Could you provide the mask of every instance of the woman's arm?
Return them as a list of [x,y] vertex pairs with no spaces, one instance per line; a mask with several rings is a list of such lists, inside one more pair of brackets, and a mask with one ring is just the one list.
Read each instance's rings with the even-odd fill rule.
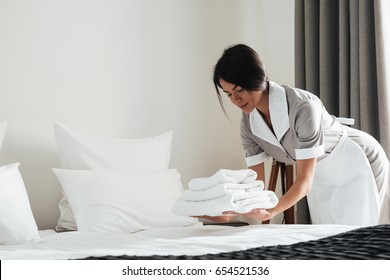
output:
[[291,207],[310,192],[313,180],[316,163],[316,158],[310,158],[312,159],[298,160],[296,161],[297,176],[295,181],[288,191],[281,197],[278,203],[274,208],[270,209],[255,209],[245,214],[245,216],[263,221],[268,220]]
[[[228,222],[231,218],[235,216],[242,215],[251,218],[263,221],[268,220],[291,207],[310,192],[313,180],[316,163],[316,158],[310,158],[312,159],[298,160],[296,162],[297,175],[295,181],[288,191],[281,197],[278,203],[274,208],[268,209],[254,209],[248,213],[242,214],[231,211],[224,212],[232,216],[218,216],[214,217],[206,216],[200,216],[201,218],[205,218],[219,222]],[[257,179],[265,182],[265,178],[264,163],[255,166],[249,167],[258,173]]]

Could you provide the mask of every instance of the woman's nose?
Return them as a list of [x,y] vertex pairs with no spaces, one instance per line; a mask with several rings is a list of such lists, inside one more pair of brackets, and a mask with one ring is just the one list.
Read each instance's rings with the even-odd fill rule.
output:
[[232,95],[232,99],[234,102],[238,102],[241,101],[241,98],[239,94],[233,93]]

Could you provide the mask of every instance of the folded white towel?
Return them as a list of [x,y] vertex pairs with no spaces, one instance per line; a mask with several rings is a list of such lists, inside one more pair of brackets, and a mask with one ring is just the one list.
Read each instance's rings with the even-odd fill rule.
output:
[[262,191],[264,188],[264,184],[261,180],[256,180],[249,183],[238,184],[228,183],[222,183],[202,191],[196,191],[187,189],[183,191],[181,199],[189,201],[205,201],[221,197],[226,195],[230,193],[245,192]]
[[226,211],[234,211],[240,213],[246,213],[256,208],[267,209],[274,207],[278,203],[278,199],[274,193],[275,192],[263,190],[258,192],[245,192],[231,193],[221,197],[211,200],[195,202],[196,201],[188,201],[181,199],[177,200],[174,204],[172,210],[174,214],[185,216],[200,216],[204,215],[213,216],[219,216]]
[[219,184],[226,183],[238,184],[243,183],[249,183],[255,181],[257,177],[257,173],[251,169],[233,170],[221,169],[210,177],[202,178],[196,178],[191,180],[188,184],[189,189],[194,190],[204,190]]
[[[256,204],[263,204],[267,206],[268,207],[262,207],[265,209],[271,208],[275,206],[273,203],[274,193],[269,191],[266,192],[270,192],[268,194],[260,196],[254,196],[239,200],[235,201],[235,203],[239,208],[246,207],[251,207],[251,205]],[[276,204],[278,200],[276,198]]]

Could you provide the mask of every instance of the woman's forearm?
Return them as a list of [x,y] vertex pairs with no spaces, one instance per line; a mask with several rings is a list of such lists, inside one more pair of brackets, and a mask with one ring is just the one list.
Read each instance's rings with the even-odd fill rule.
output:
[[298,160],[296,163],[297,173],[297,177],[295,181],[288,191],[281,197],[278,204],[273,208],[269,212],[272,217],[286,210],[295,205],[298,201],[304,197],[310,192],[313,181],[316,163],[315,157],[310,159],[302,160]]
[[313,180],[316,163],[315,157],[310,159],[302,160],[298,160],[296,163],[296,168],[297,172],[296,179],[292,186],[289,189],[280,199],[277,205],[273,208],[267,210],[267,217],[258,217],[263,220],[268,219],[273,217],[295,205],[298,201],[304,197],[310,192]]
[[300,200],[307,195],[311,188],[311,182],[308,180],[301,180],[297,179],[287,192],[280,199],[277,205],[273,208],[269,210],[271,217],[271,218],[288,209],[293,206]]

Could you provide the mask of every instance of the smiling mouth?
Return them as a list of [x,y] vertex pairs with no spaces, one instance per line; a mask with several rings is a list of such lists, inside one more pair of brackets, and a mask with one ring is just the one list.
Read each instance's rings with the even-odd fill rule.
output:
[[245,104],[239,107],[241,108],[241,109],[245,107],[248,103]]

